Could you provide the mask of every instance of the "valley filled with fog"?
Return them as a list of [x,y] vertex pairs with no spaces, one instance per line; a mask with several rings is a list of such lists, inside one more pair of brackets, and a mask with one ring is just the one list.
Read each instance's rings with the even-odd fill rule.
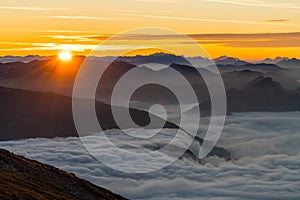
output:
[[[59,138],[59,137],[50,139],[42,138],[5,141],[0,142],[0,146],[17,154],[49,164],[76,175],[98,185],[103,186],[130,199],[150,199],[154,200],[173,199],[260,199],[295,199],[299,198],[300,182],[300,137],[299,133],[300,127],[300,112],[292,112],[273,113],[268,112],[252,112],[248,113],[235,113],[227,118],[223,132],[217,144],[230,152],[232,158],[228,160],[216,157],[208,157],[200,161],[188,156],[184,156],[169,166],[155,172],[144,174],[129,174],[113,170],[103,165],[90,155],[78,137]],[[129,151],[141,150],[148,151],[147,146],[148,140],[128,140],[120,130],[113,129],[105,132],[107,136],[119,146]],[[171,129],[164,129],[157,137],[157,143],[164,144],[173,133]],[[114,157],[114,152],[102,148],[108,158]],[[92,143],[96,141],[97,135],[84,138]],[[203,118],[200,134],[204,129],[208,118]],[[134,134],[146,130],[130,129],[128,131]],[[144,164],[155,164],[150,161]],[[163,158],[170,155],[161,155]],[[153,130],[147,130],[151,134]]]

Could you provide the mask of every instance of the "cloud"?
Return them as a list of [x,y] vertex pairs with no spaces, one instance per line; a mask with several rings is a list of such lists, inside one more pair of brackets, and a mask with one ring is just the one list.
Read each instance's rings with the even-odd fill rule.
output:
[[77,19],[82,20],[128,20],[128,18],[120,17],[104,17],[88,16],[49,16],[49,18],[60,19],[74,19],[79,20]]
[[300,32],[292,32],[290,33],[267,33],[233,34],[194,34],[188,35],[200,43],[207,44],[214,44],[231,47],[246,48],[263,48],[268,47],[272,48],[293,47],[300,47]]
[[[227,33],[221,34],[223,33],[215,34],[189,34],[187,35],[195,40],[201,44],[221,45],[222,46],[244,48],[264,48],[268,47],[272,48],[295,47],[300,47],[300,32],[286,32],[281,33],[249,33],[235,34]],[[183,44],[189,44],[189,42],[185,42],[187,36],[179,35],[161,35],[139,34],[140,35],[134,34],[136,35],[122,35],[122,37],[114,37],[114,40],[166,40],[173,39],[175,44],[177,42]],[[103,41],[102,35],[98,39]],[[90,39],[96,39],[98,37],[94,37]]]
[[[264,48],[268,47],[272,48],[295,47],[300,47],[300,32],[288,32],[284,33],[249,33],[235,34],[227,33],[221,34],[223,33],[217,34],[188,34],[188,36],[192,38],[201,44],[221,45],[222,46],[244,48]],[[123,36],[127,39],[148,40],[156,40],[173,39],[175,44],[176,41],[183,44],[190,44],[188,43],[195,44],[192,42],[181,41],[185,39],[185,36],[181,35],[150,35],[144,34],[142,35],[133,35]]]
[[156,3],[177,3],[183,1],[181,0],[136,0],[134,1],[145,3],[145,2]]
[[162,15],[158,15],[140,14],[128,13],[124,13],[123,15],[150,18],[164,19],[171,20],[193,21],[203,22],[207,22],[226,23],[241,24],[260,25],[266,24],[270,25],[279,26],[296,26],[296,27],[300,26],[299,24],[286,24],[288,23],[282,24],[266,22],[261,21],[261,22],[256,21],[240,20],[222,19],[217,19],[199,18],[183,17],[179,17]]
[[61,40],[73,40],[79,42],[99,42],[100,40],[104,40],[109,38],[109,36],[107,35],[47,35],[45,36],[37,36],[40,38],[49,38]]
[[298,9],[300,8],[300,4],[298,3],[283,3],[271,1],[259,0],[204,0],[204,1],[217,3],[228,4],[238,5],[245,6],[265,7],[272,8],[283,8],[294,9]]
[[47,33],[91,33],[91,31],[83,30],[67,30],[51,29],[53,30],[49,29],[48,30],[46,29],[6,29],[1,31],[11,31],[26,32],[30,32]]
[[49,8],[33,7],[21,7],[5,6],[0,6],[0,9],[13,10],[18,10],[33,11],[45,11],[60,10],[66,10],[63,8],[57,8],[53,9]]
[[[32,30],[38,32],[55,33],[84,33],[89,32],[91,31],[77,30],[48,30],[42,29],[44,30]],[[30,31],[32,31],[31,29]]]
[[262,20],[262,22],[272,22],[270,23],[277,22],[283,22],[290,21],[290,19],[271,19],[269,20]]
[[143,13],[141,14],[146,13],[175,13],[176,11],[177,10],[167,9],[147,9],[139,10],[119,9],[115,9],[112,11],[114,11],[118,13]]
[[[104,45],[84,44],[67,44],[61,43],[63,44],[51,43],[38,43],[8,42],[0,42],[0,46],[2,44],[7,44],[14,45],[17,47],[5,48],[0,48],[1,51],[36,51],[43,50],[41,51],[62,50],[68,50],[76,52],[82,52],[86,50],[106,51],[107,50],[124,50],[128,49],[137,48],[137,47],[141,48],[144,46],[135,45],[137,46],[125,45]],[[20,47],[17,46],[22,46]]]
[[[296,199],[300,196],[300,139],[299,132],[300,112],[270,113],[265,113],[242,113],[228,116],[223,132],[218,145],[230,150],[238,160],[226,161],[216,158],[206,158],[201,164],[189,159],[182,159],[159,171],[147,174],[127,174],[109,169],[94,159],[87,151],[79,139],[74,137],[46,139],[39,138],[14,141],[0,141],[0,147],[39,161],[53,165],[59,168],[73,173],[98,185],[109,189],[131,199],[148,200],[162,200],[173,199],[180,200],[223,199],[227,200],[236,199],[242,200],[251,199],[281,200]],[[130,150],[143,147],[143,143],[150,141],[129,140],[117,130],[110,130],[105,133],[121,147]],[[113,158],[115,153],[105,149],[107,158]],[[164,135],[162,139],[157,137],[157,141],[166,142]],[[98,140],[89,140],[93,143]],[[204,123],[209,120],[204,118]],[[166,134],[170,133],[166,129]],[[130,131],[139,131],[133,129]]]
[[[198,43],[202,44],[223,46],[227,47],[246,48],[300,48],[300,32],[288,32],[286,33],[256,33],[234,34],[227,33],[223,34],[190,34],[186,36],[182,35],[162,35],[140,34],[124,34],[120,36],[117,35],[110,39],[112,41],[127,41],[127,43],[122,42],[123,45],[102,45],[98,47],[98,43],[109,38],[113,34],[104,34],[100,35],[96,34],[92,34],[88,35],[84,34],[71,35],[67,34],[51,35],[38,36],[38,37],[51,38],[56,42],[46,43],[14,42],[0,42],[0,50],[5,51],[18,51],[47,50],[57,50],[66,49],[76,51],[92,50],[96,48],[106,50],[120,50],[136,48],[144,48],[144,45],[132,45],[131,41],[156,40],[160,41],[169,40],[173,40],[175,44],[185,44],[185,45]],[[185,42],[187,36],[194,38],[195,42]],[[7,49],[6,45],[11,45],[11,47]],[[65,44],[65,42],[69,42],[71,44]],[[5,48],[1,48],[2,44]]]

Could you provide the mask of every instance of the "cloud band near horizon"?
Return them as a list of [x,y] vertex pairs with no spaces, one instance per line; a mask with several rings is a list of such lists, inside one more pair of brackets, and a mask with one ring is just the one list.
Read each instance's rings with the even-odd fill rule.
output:
[[[188,34],[186,35],[192,38],[206,49],[210,53],[212,57],[217,57],[221,55],[227,55],[235,57],[250,59],[254,59],[266,57],[274,57],[278,56],[287,57],[297,57],[297,53],[295,51],[300,50],[300,32],[283,32],[281,33],[213,33],[201,34],[203,33]],[[61,50],[67,49],[74,52],[74,53],[88,55],[90,51],[97,47],[97,45],[108,38],[113,34],[80,34],[72,32],[58,35],[56,34],[47,34],[39,36],[35,39],[42,41],[34,42],[26,42],[18,41],[0,42],[0,55],[26,55],[31,54],[50,55]],[[141,46],[149,41],[164,42],[168,42],[174,45],[180,46],[183,48],[189,48],[190,44],[185,41],[182,35],[164,35],[138,34],[133,35],[123,35],[120,37],[113,37],[114,45],[110,46],[111,45],[104,46],[103,50],[108,52],[121,50],[131,45]],[[191,55],[192,50],[188,50],[186,55]]]

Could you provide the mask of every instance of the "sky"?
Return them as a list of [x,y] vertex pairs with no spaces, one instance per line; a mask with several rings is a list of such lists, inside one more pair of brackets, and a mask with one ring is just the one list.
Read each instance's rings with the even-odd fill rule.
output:
[[[87,55],[102,42],[115,34],[134,29],[148,27],[157,27],[169,29],[188,36],[199,43],[208,53],[213,58],[224,55],[251,60],[256,60],[268,57],[273,58],[277,56],[300,57],[300,2],[293,0],[112,0],[108,1],[90,0],[54,0],[50,1],[42,0],[2,0],[0,4],[1,29],[0,36],[0,56],[11,55],[56,55],[61,51],[70,51],[74,54]],[[199,56],[196,50],[188,43],[182,42],[182,38],[166,34],[151,40],[167,41],[179,47],[188,56]],[[118,49],[124,49],[126,42],[120,42],[116,40],[103,50],[103,55],[118,55]],[[141,45],[148,39],[144,35],[124,39],[129,43]]]

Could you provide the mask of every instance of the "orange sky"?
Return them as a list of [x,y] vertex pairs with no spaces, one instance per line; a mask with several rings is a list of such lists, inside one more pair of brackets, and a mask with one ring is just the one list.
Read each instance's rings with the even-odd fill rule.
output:
[[[112,0],[108,1],[90,0],[57,0],[47,1],[29,0],[25,1],[17,0],[2,0],[0,4],[1,29],[0,50],[0,55],[27,55],[31,54],[48,55],[56,55],[63,50],[71,51],[75,54],[87,54],[104,40],[115,34],[132,29],[147,27],[160,27],[170,29],[189,36],[203,46],[211,57],[226,55],[251,60],[262,59],[268,57],[273,58],[277,56],[300,57],[300,2],[293,0],[171,0]],[[127,38],[127,42],[116,40],[103,49],[103,55],[109,55],[118,54],[118,49],[123,49],[132,44],[141,46],[150,39],[143,34],[135,37]],[[155,38],[148,36],[152,39],[176,46],[188,56],[199,56],[198,52],[191,45],[175,35],[170,36],[166,34]]]

